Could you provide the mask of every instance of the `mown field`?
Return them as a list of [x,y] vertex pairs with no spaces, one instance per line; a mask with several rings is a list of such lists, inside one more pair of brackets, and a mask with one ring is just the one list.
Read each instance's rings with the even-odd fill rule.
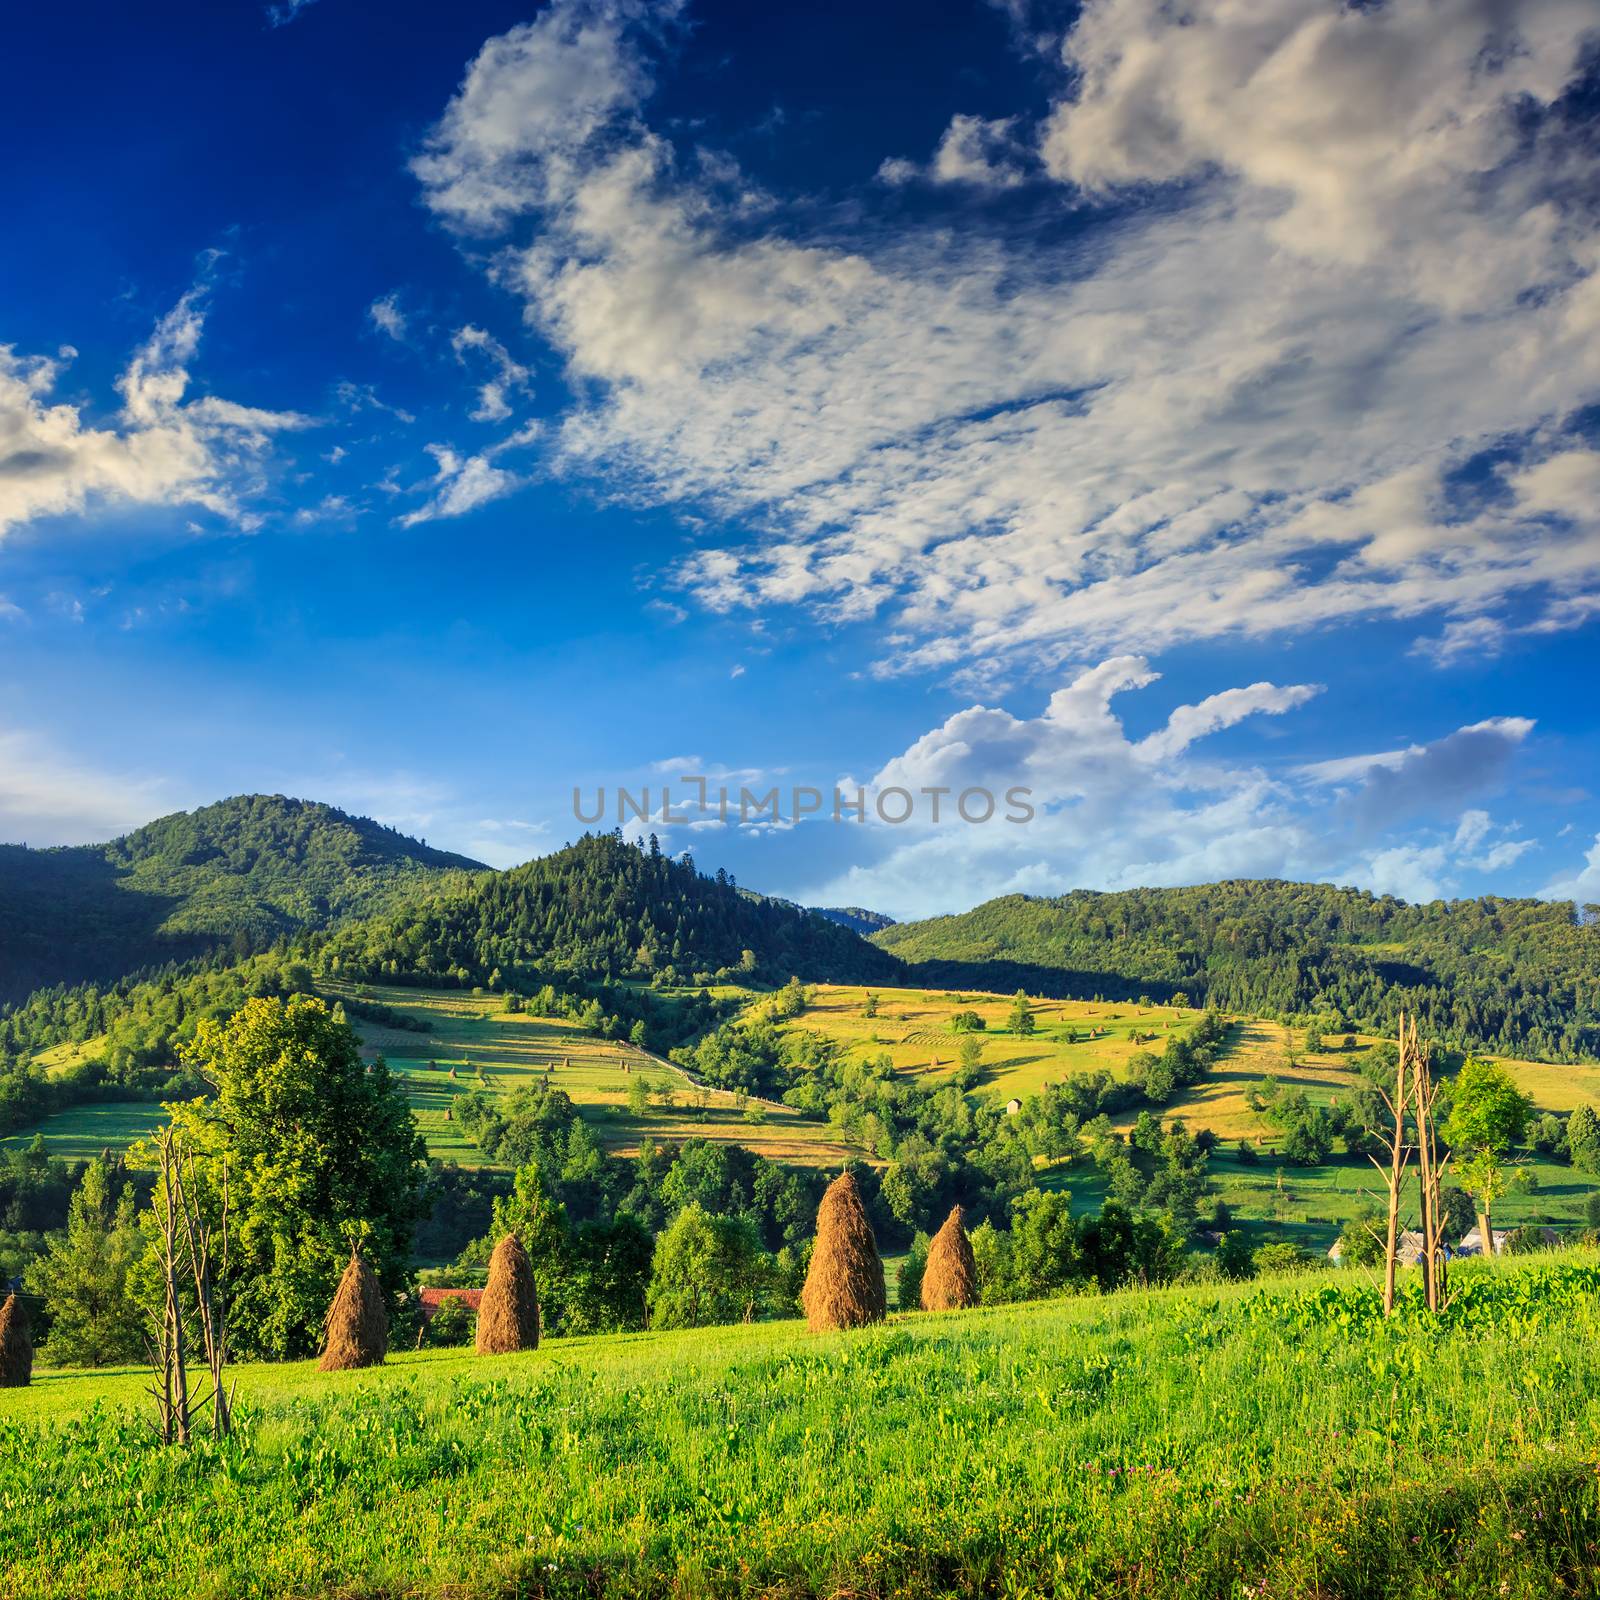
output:
[[[851,1155],[826,1126],[808,1121],[790,1107],[764,1104],[742,1108],[727,1091],[695,1090],[681,1070],[630,1045],[596,1038],[565,1022],[505,1012],[499,997],[451,991],[436,992],[394,987],[371,991],[373,997],[395,1010],[430,1022],[426,1034],[355,1021],[366,1055],[382,1053],[404,1082],[431,1154],[471,1167],[488,1164],[456,1119],[445,1116],[455,1098],[476,1087],[499,1093],[546,1080],[572,1097],[607,1146],[621,1154],[635,1153],[641,1138],[703,1138],[743,1144],[759,1154],[798,1164],[838,1165]],[[655,1092],[670,1091],[670,1101],[655,1100],[643,1117],[628,1109],[628,1091],[635,1077],[643,1078]]]
[[380,1371],[323,1376],[309,1364],[239,1369],[240,1435],[222,1447],[162,1450],[139,1421],[139,1373],[45,1373],[31,1390],[0,1392],[0,1596],[753,1596],[1185,1596],[1262,1600],[1584,1595],[1600,1593],[1600,1264],[1592,1254],[1456,1272],[1463,1308],[1453,1326],[1369,1323],[1362,1303],[1321,1275],[1232,1288],[1139,1292],[934,1316],[906,1316],[860,1334],[812,1336],[796,1323],[550,1342],[529,1355],[488,1359],[451,1351],[399,1355]]
[[[1161,1049],[1170,1033],[1183,1033],[1197,1013],[1169,1007],[1043,999],[1032,1002],[1036,1032],[1020,1037],[1006,1025],[1013,997],[972,992],[814,985],[806,1012],[786,1026],[825,1034],[861,1055],[888,1055],[898,1071],[947,1075],[955,1066],[963,1036],[949,1026],[957,1012],[972,1010],[985,1020],[985,1030],[970,1035],[981,1047],[978,1088],[1005,1098],[1024,1098],[1065,1077],[1101,1070],[1124,1076],[1128,1060],[1141,1049]],[[865,1015],[869,992],[877,997],[877,1016]],[[1154,1037],[1154,1042],[1135,1043],[1134,1034]],[[1067,1041],[1070,1030],[1080,1034],[1076,1043]]]
[[[432,1024],[428,1033],[357,1023],[367,1054],[382,1052],[403,1079],[431,1154],[472,1168],[489,1164],[448,1109],[458,1096],[476,1087],[498,1092],[545,1079],[568,1092],[609,1148],[627,1155],[645,1135],[670,1139],[701,1137],[738,1143],[778,1161],[836,1167],[858,1153],[833,1130],[782,1106],[744,1107],[724,1091],[695,1092],[676,1067],[626,1045],[594,1038],[566,1023],[503,1012],[498,996],[389,987],[370,992],[373,999]],[[1156,1050],[1192,1025],[1194,1011],[1116,1003],[1038,1000],[1035,1035],[1020,1038],[1006,1026],[1011,997],[918,989],[877,989],[878,1015],[867,1018],[865,987],[817,985],[804,1015],[787,1026],[825,1033],[858,1054],[888,1054],[898,1070],[919,1077],[950,1074],[962,1036],[950,1030],[951,1017],[970,1008],[985,1019],[977,1092],[1003,1098],[1023,1097],[1073,1074],[1104,1070],[1121,1077],[1137,1050]],[[1311,1055],[1304,1050],[1304,1032],[1260,1018],[1237,1021],[1228,1052],[1202,1081],[1179,1093],[1167,1112],[1226,1141],[1210,1162],[1216,1191],[1246,1228],[1323,1250],[1378,1186],[1369,1162],[1340,1157],[1313,1168],[1282,1166],[1274,1153],[1282,1135],[1249,1106],[1249,1096],[1269,1074],[1318,1103],[1354,1089],[1354,1055],[1376,1041],[1360,1035],[1354,1052],[1335,1045]],[[160,1121],[159,1107],[135,1100],[74,1108],[0,1143],[25,1143],[41,1130],[52,1153],[76,1160],[131,1143]],[[1535,1156],[1524,1163],[1535,1187],[1507,1197],[1496,1210],[1500,1222],[1576,1224],[1595,1180],[1559,1163]],[[1600,1067],[1509,1061],[1504,1063],[1540,1111],[1570,1112],[1580,1102],[1600,1105]],[[1099,1177],[1085,1160],[1048,1180],[1072,1191],[1078,1208],[1095,1210],[1103,1199]],[[635,1075],[672,1092],[669,1104],[656,1099],[642,1118],[629,1110],[626,1093]],[[1240,1138],[1255,1144],[1261,1160],[1246,1166],[1233,1152]],[[765,1007],[767,996],[749,996],[751,1011]]]

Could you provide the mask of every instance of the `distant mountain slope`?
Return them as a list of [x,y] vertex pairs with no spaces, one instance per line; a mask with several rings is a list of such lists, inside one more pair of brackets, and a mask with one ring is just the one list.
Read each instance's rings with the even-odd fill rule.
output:
[[330,806],[275,796],[249,795],[162,818],[108,844],[50,849],[0,845],[0,1002],[14,1000],[42,985],[109,980],[146,966],[229,948],[241,954],[266,947],[281,935],[323,927],[388,908],[426,882],[487,870],[480,863],[423,845],[369,819],[353,817]]
[[563,850],[487,878],[466,895],[413,906],[346,928],[330,937],[323,954],[342,975],[373,980],[490,982],[497,970],[508,984],[520,974],[554,968],[588,978],[661,975],[685,983],[724,971],[754,970],[774,980],[794,975],[817,981],[890,981],[900,963],[843,926],[786,903],[743,892],[721,873],[714,878],[700,875],[692,864],[642,850],[612,835],[586,836]]
[[895,925],[895,919],[887,915],[858,907],[811,907],[813,913],[864,935],[869,935]]
[[963,914],[894,926],[873,936],[873,942],[914,965],[913,981],[1069,996],[1165,999],[1185,990],[1194,1002],[1275,1016],[1338,1015],[1361,1027],[1389,1030],[1403,1007],[1418,1012],[1432,1033],[1454,1044],[1551,1059],[1592,1058],[1600,1053],[1600,925],[1580,921],[1572,904],[1490,898],[1416,905],[1351,889],[1274,881],[1231,881],[1206,886],[1104,893],[1079,890],[1057,898],[1004,896]]

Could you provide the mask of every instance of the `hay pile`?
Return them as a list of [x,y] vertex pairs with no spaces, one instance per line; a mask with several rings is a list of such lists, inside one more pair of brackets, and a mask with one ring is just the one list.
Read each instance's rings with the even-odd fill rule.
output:
[[325,1347],[318,1365],[322,1371],[334,1371],[383,1364],[388,1347],[388,1321],[378,1277],[355,1250],[341,1278],[325,1322]]
[[34,1353],[26,1310],[16,1293],[11,1293],[0,1308],[0,1388],[22,1387],[30,1385]]
[[976,1304],[978,1297],[975,1259],[963,1219],[963,1209],[957,1204],[929,1245],[921,1288],[921,1303],[924,1310],[932,1311],[967,1308]]
[[479,1305],[476,1333],[476,1349],[479,1354],[502,1354],[534,1349],[538,1346],[540,1329],[539,1308],[534,1277],[527,1253],[515,1234],[508,1233],[497,1245],[491,1257],[486,1286]]
[[819,1208],[817,1234],[801,1299],[811,1331],[860,1327],[883,1319],[886,1314],[886,1295],[883,1268],[871,1226],[852,1174],[844,1173],[829,1186]]

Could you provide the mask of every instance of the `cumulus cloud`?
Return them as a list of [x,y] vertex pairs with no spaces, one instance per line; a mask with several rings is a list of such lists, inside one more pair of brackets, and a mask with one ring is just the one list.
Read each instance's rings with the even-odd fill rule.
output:
[[1569,877],[1553,881],[1540,892],[1546,898],[1572,900],[1582,905],[1600,904],[1600,833],[1585,857],[1584,865]]
[[246,406],[211,395],[185,399],[204,321],[199,295],[191,293],[160,321],[146,343],[134,352],[116,384],[122,401],[118,415],[105,427],[86,422],[78,406],[50,403],[49,396],[75,352],[65,347],[57,357],[20,357],[11,346],[0,346],[0,535],[40,517],[80,512],[92,505],[191,505],[241,520],[237,484],[277,433],[311,425],[308,417]]
[[1511,865],[1535,845],[1473,801],[1494,793],[1504,781],[1507,762],[1533,725],[1521,719],[1498,719],[1401,751],[1331,760],[1275,773],[1258,762],[1210,758],[1195,748],[1208,736],[1257,716],[1288,715],[1318,694],[1318,686],[1257,683],[1172,709],[1157,732],[1130,739],[1114,704],[1118,697],[1149,688],[1159,677],[1140,656],[1102,661],[1055,692],[1037,718],[977,704],[955,714],[883,765],[870,781],[870,789],[942,790],[1027,788],[1036,814],[1025,824],[950,825],[934,825],[926,802],[907,825],[869,825],[864,859],[803,891],[809,903],[867,903],[903,915],[936,915],[1006,892],[1058,894],[1076,886],[1109,889],[1204,882],[1233,877],[1309,878],[1351,883],[1420,900],[1454,892]]
[[[1386,6],[1310,8],[1291,0],[1180,10],[1155,0],[1106,0],[1085,9],[1064,42],[1060,100],[1041,134],[1040,157],[1071,192],[1041,193],[1040,206],[1089,205],[1097,225],[1058,244],[942,227],[812,237],[727,161],[689,163],[647,119],[654,37],[680,10],[618,0],[557,0],[537,18],[485,44],[415,164],[429,206],[454,227],[498,241],[493,270],[564,360],[576,394],[559,439],[566,468],[603,475],[614,490],[709,507],[726,521],[676,573],[682,586],[710,608],[802,606],[826,622],[882,616],[880,670],[985,676],[1228,634],[1260,635],[1360,617],[1487,619],[1520,594],[1575,608],[1600,588],[1600,538],[1568,416],[1600,394],[1600,253],[1588,146],[1556,136],[1597,15],[1587,0],[1391,0]],[[1500,501],[1462,510],[1459,469],[1491,443],[1516,455]],[[1005,118],[948,133],[950,172],[1026,131]],[[1470,648],[1460,631],[1445,635],[1444,660]]]

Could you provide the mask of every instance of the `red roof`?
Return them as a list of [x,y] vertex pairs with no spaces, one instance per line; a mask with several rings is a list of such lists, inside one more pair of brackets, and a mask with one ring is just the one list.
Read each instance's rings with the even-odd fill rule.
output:
[[420,1292],[420,1301],[423,1312],[428,1315],[436,1311],[447,1301],[455,1300],[463,1302],[468,1310],[477,1311],[484,1291],[477,1288],[423,1288]]

